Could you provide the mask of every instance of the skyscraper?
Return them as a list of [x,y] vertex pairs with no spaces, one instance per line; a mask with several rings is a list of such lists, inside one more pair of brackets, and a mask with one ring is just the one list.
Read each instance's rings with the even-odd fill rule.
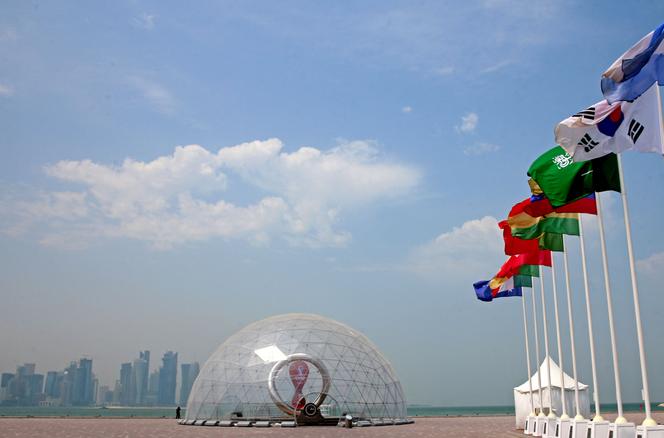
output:
[[75,372],[73,383],[72,395],[72,399],[71,401],[73,405],[82,406],[91,405],[94,401],[94,395],[92,367],[92,359],[81,358]]
[[146,350],[139,353],[139,358],[145,362],[145,366],[142,370],[141,377],[136,380],[141,382],[140,387],[141,388],[137,388],[137,394],[140,394],[141,397],[137,396],[137,404],[145,404],[147,400],[148,388],[149,381],[150,359],[150,351]]
[[120,391],[119,398],[119,403],[126,406],[133,404],[134,396],[134,392],[132,386],[132,363],[121,363],[120,378],[120,383],[119,387]]
[[60,384],[60,401],[61,405],[66,406],[70,406],[72,402],[74,383],[77,373],[77,366],[76,362],[71,362],[69,366],[65,370],[63,373],[62,380]]
[[180,400],[179,404],[182,406],[186,406],[189,395],[194,382],[200,370],[198,362],[194,362],[190,364],[181,364],[181,379]]
[[133,362],[131,383],[132,391],[132,405],[140,405],[145,402],[147,385],[148,371],[148,363],[143,359],[135,359]]
[[158,400],[159,375],[159,370],[155,370],[150,373],[149,380],[148,390],[148,394],[146,402],[152,406],[156,405]]
[[169,351],[164,354],[162,360],[163,364],[160,368],[159,375],[158,400],[158,404],[164,406],[171,406],[175,404],[176,381],[177,375],[177,353]]
[[57,398],[59,393],[57,386],[57,381],[58,371],[48,371],[46,377],[44,392],[47,397],[53,398]]

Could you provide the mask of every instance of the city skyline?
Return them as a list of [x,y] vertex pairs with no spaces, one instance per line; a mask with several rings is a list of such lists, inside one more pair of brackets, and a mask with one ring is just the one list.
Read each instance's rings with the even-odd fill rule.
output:
[[72,362],[61,371],[49,370],[44,373],[37,372],[37,362],[27,362],[16,366],[16,372],[0,371],[0,406],[90,406],[94,405],[143,406],[165,406],[186,405],[186,399],[200,370],[199,362],[182,363],[182,375],[177,374],[177,354],[169,350],[164,353],[162,365],[151,370],[149,366],[150,350],[142,350],[133,361],[120,364],[118,378],[107,384],[101,382],[93,372],[93,358],[84,357]]

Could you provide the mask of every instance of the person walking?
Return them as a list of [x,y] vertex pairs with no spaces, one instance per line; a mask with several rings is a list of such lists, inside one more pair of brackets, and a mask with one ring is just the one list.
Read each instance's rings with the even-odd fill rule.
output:
[[176,414],[175,418],[177,419],[180,419],[181,417],[181,407],[179,406],[177,406],[176,410]]

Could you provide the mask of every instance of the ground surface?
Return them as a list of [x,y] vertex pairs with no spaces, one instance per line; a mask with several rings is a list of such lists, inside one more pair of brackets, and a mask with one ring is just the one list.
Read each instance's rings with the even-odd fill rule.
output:
[[[523,437],[522,432],[514,429],[514,417],[434,417],[430,418],[416,418],[413,425],[373,427],[346,429],[334,427],[264,428],[230,428],[178,425],[174,420],[154,419],[46,418],[0,418],[0,438],[85,438],[92,437],[115,438],[161,438],[238,437],[277,438],[286,437],[309,438],[359,438],[374,437],[389,438],[414,437],[469,438],[490,436],[495,438],[508,437]],[[640,422],[644,416],[638,415],[628,415],[628,419]],[[664,422],[664,414],[658,413],[656,418],[660,423]],[[616,415],[606,415],[608,420]]]

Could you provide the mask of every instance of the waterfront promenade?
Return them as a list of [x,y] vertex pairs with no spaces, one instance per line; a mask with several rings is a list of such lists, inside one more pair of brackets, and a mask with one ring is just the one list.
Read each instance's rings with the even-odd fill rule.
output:
[[[181,438],[226,437],[279,438],[286,437],[309,438],[364,437],[399,438],[465,438],[490,436],[495,438],[522,437],[522,432],[514,429],[514,416],[501,416],[499,417],[436,417],[416,418],[413,425],[374,427],[347,429],[332,427],[267,428],[227,428],[196,426],[181,426],[171,419],[54,418],[0,418],[0,438],[88,438],[92,437],[113,438]],[[637,421],[643,417],[638,414],[627,414],[628,419]],[[655,417],[659,423],[664,422],[664,413],[656,413]],[[612,419],[615,415],[608,414],[606,419]]]

